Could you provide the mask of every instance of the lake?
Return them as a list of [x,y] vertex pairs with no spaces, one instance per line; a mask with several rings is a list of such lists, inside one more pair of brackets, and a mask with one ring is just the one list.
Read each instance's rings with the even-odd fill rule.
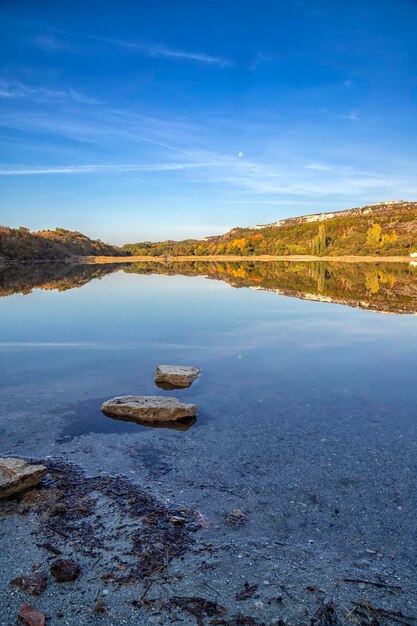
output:
[[[69,598],[50,584],[45,597],[52,616],[60,604],[65,610],[67,624],[98,624],[91,608],[104,588],[111,623],[196,623],[194,615],[166,598],[199,596],[227,608],[229,624],[233,614],[246,615],[246,624],[272,623],[275,618],[307,623],[331,600],[341,619],[363,598],[374,606],[416,617],[417,567],[416,543],[417,413],[417,268],[407,264],[396,265],[300,263],[146,263],[122,266],[27,265],[4,268],[0,276],[0,335],[2,402],[0,422],[0,454],[73,463],[89,477],[122,475],[167,506],[178,505],[196,514],[197,526],[188,550],[170,562],[168,575],[151,589],[148,598],[162,598],[158,611],[151,605],[130,603],[142,597],[143,583],[117,584],[107,575],[111,557],[80,555],[84,574]],[[99,407],[110,397],[128,395],[168,395],[198,405],[198,420],[185,429],[148,427],[105,417]],[[0,600],[8,620],[15,614],[22,597],[6,583],[49,557],[31,539],[33,519],[3,509]],[[155,365],[167,363],[200,366],[203,374],[188,390],[162,391],[153,382]],[[246,583],[258,588],[243,599],[235,599]],[[77,550],[57,535],[60,550]],[[210,624],[210,612],[200,606],[204,622]],[[97,526],[108,513],[104,505]]]

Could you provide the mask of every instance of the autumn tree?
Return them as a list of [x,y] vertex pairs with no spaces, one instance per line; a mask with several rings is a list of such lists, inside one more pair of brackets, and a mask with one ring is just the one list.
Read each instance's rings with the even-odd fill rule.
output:
[[380,245],[382,228],[379,224],[375,223],[368,229],[367,234],[367,243],[368,243],[375,246]]

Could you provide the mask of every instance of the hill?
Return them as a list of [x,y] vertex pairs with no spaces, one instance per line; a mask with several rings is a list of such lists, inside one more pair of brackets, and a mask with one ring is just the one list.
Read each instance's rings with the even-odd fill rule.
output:
[[106,244],[98,240],[93,240],[78,232],[58,228],[53,231],[49,230],[36,232],[32,232],[23,227],[16,229],[0,226],[0,259],[24,261],[33,260],[62,260],[93,255],[120,256],[128,254],[117,247]]
[[154,243],[144,242],[124,245],[123,250],[137,256],[195,256],[231,254],[244,256],[261,255],[301,255],[332,256],[354,255],[367,256],[408,256],[412,252],[417,250],[417,202],[391,201],[330,213],[325,213],[285,219],[270,224],[241,228],[235,228],[225,234],[200,240],[168,241]]
[[277,256],[312,255],[319,257],[361,256],[380,257],[405,257],[417,251],[417,202],[392,201],[330,213],[321,213],[285,219],[269,224],[235,228],[224,234],[199,240],[189,239],[181,241],[145,242],[127,244],[121,248],[91,239],[79,232],[61,229],[32,232],[23,227],[16,229],[0,226],[0,261],[29,261],[77,259],[81,257],[166,256],[180,256],[191,257],[229,255],[246,257],[250,256],[273,255]]

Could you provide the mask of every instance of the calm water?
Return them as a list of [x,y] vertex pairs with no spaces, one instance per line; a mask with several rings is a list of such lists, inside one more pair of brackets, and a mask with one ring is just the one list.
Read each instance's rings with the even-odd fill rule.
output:
[[[372,265],[361,269],[363,276],[351,265],[311,270],[311,265],[253,264],[183,266],[180,271],[195,275],[160,275],[151,272],[167,272],[166,267],[145,264],[124,268],[49,266],[6,270],[2,276],[4,298],[0,301],[2,320],[0,330],[1,378],[10,411],[28,413],[32,429],[46,440],[57,432],[68,439],[85,433],[140,432],[141,427],[104,418],[99,409],[102,400],[116,395],[163,393],[198,403],[200,415],[194,429],[210,424],[219,429],[219,436],[226,437],[232,414],[243,429],[255,419],[266,429],[279,429],[282,413],[289,421],[291,409],[308,413],[323,411],[334,426],[352,406],[362,405],[365,419],[372,421],[378,412],[392,413],[393,425],[401,408],[415,416],[415,376],[417,360],[417,325],[415,315],[385,315],[377,312],[280,295],[276,291],[311,299],[334,299],[370,309],[417,311],[417,274],[405,265],[382,269]],[[198,365],[204,370],[202,378],[187,391],[161,392],[153,383],[154,368],[159,362]],[[4,413],[0,424],[3,446],[10,447],[18,440],[25,441],[26,430]],[[39,434],[37,418],[48,414],[48,430]],[[373,288],[369,276],[378,277],[383,294]],[[171,433],[151,433],[159,441]],[[355,275],[358,284],[349,286],[348,279]],[[320,285],[321,276],[325,274],[328,285]],[[87,272],[101,274],[97,280]],[[209,280],[206,276],[223,279]]]
[[[35,424],[37,413],[50,412],[53,426],[69,437],[90,432],[138,431],[138,426],[116,422],[102,416],[98,408],[102,400],[115,395],[163,393],[196,402],[201,410],[196,428],[210,421],[224,434],[230,419],[225,413],[245,411],[241,421],[257,419],[272,429],[280,427],[276,412],[285,412],[286,403],[317,409],[332,404],[330,419],[336,424],[348,407],[363,402],[370,420],[378,410],[395,412],[401,407],[412,407],[416,399],[415,378],[417,359],[417,324],[414,315],[386,315],[323,302],[311,302],[264,291],[282,286],[282,281],[271,286],[271,277],[281,276],[283,264],[249,266],[234,264],[220,277],[240,281],[247,276],[249,288],[234,289],[220,280],[209,280],[204,276],[168,276],[142,273],[162,269],[146,265],[112,269],[112,273],[90,281],[73,274],[62,292],[62,276],[42,283],[39,279],[44,269],[38,265],[36,277],[42,288],[25,295],[17,293],[3,297],[1,301],[0,349],[2,353],[1,380],[11,404],[18,412],[30,402],[30,411]],[[159,363],[182,363],[200,366],[205,374],[192,388],[171,393],[158,391],[153,382],[154,367]],[[355,306],[393,308],[391,293],[382,302],[368,288],[365,294],[355,294]],[[3,274],[3,285],[8,283],[9,291],[30,291],[33,276],[24,276],[9,285],[12,270]],[[2,433],[8,443],[25,436],[16,424],[3,419],[1,423]],[[302,286],[290,284],[292,291],[303,297],[326,298],[325,294],[312,294],[304,272]],[[413,311],[417,276],[413,274],[407,284],[411,296],[407,301],[408,308]],[[334,274],[343,281],[345,271],[354,274],[352,267],[346,266]],[[352,296],[343,289],[332,296],[337,300]],[[384,274],[372,266],[366,269],[367,275]],[[205,266],[193,270],[211,276]],[[153,435],[159,440],[170,433],[157,432]],[[286,273],[300,274],[291,267]],[[403,266],[398,269],[403,274],[409,269]],[[53,266],[61,274],[63,266]]]
[[[147,440],[164,444],[179,433],[146,428],[104,417],[99,409],[104,399],[125,394],[166,394],[197,403],[200,417],[188,432],[180,433],[184,439],[198,428],[198,444],[204,447],[205,429],[215,429],[225,446],[236,447],[236,428],[242,433],[255,423],[267,434],[281,432],[283,420],[290,425],[292,419],[323,420],[337,432],[340,422],[359,410],[357,428],[370,428],[382,415],[389,428],[401,428],[401,420],[415,424],[417,345],[417,325],[415,315],[388,315],[326,302],[307,301],[274,293],[285,289],[302,297],[326,298],[331,287],[320,287],[320,276],[331,270],[330,283],[348,285],[348,277],[361,275],[351,266],[322,270],[280,264],[213,266],[191,267],[192,272],[219,276],[224,280],[210,280],[203,276],[163,275],[143,272],[163,271],[167,268],[143,265],[124,268],[71,268],[60,266],[26,268],[17,276],[15,267],[2,275],[6,293],[31,290],[34,283],[43,287],[26,294],[16,293],[1,298],[2,323],[0,329],[1,377],[7,408],[0,422],[3,451],[17,447],[22,454],[36,451],[36,440],[47,453],[49,443],[92,433],[146,433]],[[369,266],[361,284],[332,293],[333,298],[369,308],[378,306],[383,310],[404,308],[404,293],[410,293],[406,307],[413,311],[417,277],[404,266],[386,270]],[[204,375],[190,389],[171,392],[158,391],[153,382],[154,369],[159,362],[201,366]],[[390,282],[383,276],[394,273],[396,293],[374,293],[366,286],[379,271],[382,289]],[[86,271],[103,273],[99,280],[82,274]],[[246,282],[250,288],[231,288],[225,279],[239,287]]]
[[[99,280],[82,275],[76,268],[68,279],[66,266],[53,266],[58,276],[43,276],[50,268],[36,267],[36,276],[16,275],[16,269],[6,270],[1,277],[4,296],[1,300],[0,348],[3,354],[2,383],[14,389],[36,385],[49,386],[52,393],[58,384],[60,397],[68,396],[75,401],[86,395],[96,396],[105,379],[106,394],[154,393],[153,370],[157,363],[187,363],[201,366],[205,372],[200,381],[189,390],[177,392],[177,396],[205,400],[201,405],[202,412],[218,410],[231,394],[244,394],[248,402],[282,391],[307,394],[309,390],[325,398],[338,391],[371,402],[405,402],[414,400],[413,385],[416,361],[417,322],[412,313],[417,312],[417,272],[411,272],[407,265],[382,270],[373,266],[366,267],[362,285],[349,286],[348,278],[360,274],[353,266],[343,266],[327,278],[332,287],[320,287],[320,277],[327,269],[306,272],[303,265],[270,264],[194,265],[193,276],[149,274],[162,269],[143,264],[125,269],[113,268],[86,268],[103,273]],[[354,306],[406,314],[389,316],[324,302],[310,302],[293,297],[284,297],[286,293],[303,298],[342,301]],[[78,381],[82,385],[78,395],[75,390]],[[391,275],[394,287],[387,291]],[[374,276],[378,287],[372,291]],[[180,269],[190,274],[190,267]],[[239,289],[231,288],[224,279]]]
[[[278,540],[298,546],[315,581],[326,587],[323,563],[331,563],[333,578],[354,574],[358,548],[382,551],[387,562],[376,564],[402,576],[403,584],[416,579],[415,562],[417,442],[417,323],[416,274],[407,265],[395,268],[315,267],[234,265],[227,267],[188,267],[169,270],[165,267],[93,268],[70,270],[66,267],[6,272],[2,275],[0,342],[3,401],[0,422],[0,453],[70,458],[91,473],[102,471],[127,474],[160,490],[160,494],[195,505],[221,528],[225,514],[239,506],[250,518],[243,535],[235,534],[233,541],[253,539]],[[186,431],[143,427],[102,416],[99,405],[106,399],[123,394],[156,394],[172,395],[198,404],[198,421]],[[164,393],[153,384],[154,367],[161,363],[188,364],[202,367],[202,376],[190,389]],[[250,561],[258,577],[269,577],[264,559]],[[312,299],[345,301],[351,306]],[[371,309],[402,313],[387,315]]]

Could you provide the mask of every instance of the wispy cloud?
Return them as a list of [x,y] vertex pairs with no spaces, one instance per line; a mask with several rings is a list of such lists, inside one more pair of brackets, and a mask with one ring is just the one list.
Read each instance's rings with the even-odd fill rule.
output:
[[278,57],[275,55],[273,56],[269,54],[264,53],[263,51],[259,51],[256,55],[254,59],[250,62],[249,66],[248,66],[250,70],[254,70],[260,65],[266,62],[270,62],[275,61]]
[[70,87],[69,87],[66,93],[71,100],[77,103],[82,104],[87,104],[96,105],[101,104],[101,101],[97,99],[83,93]]
[[146,54],[148,56],[158,58],[170,58],[197,62],[224,67],[233,65],[233,62],[229,59],[211,55],[204,52],[188,51],[171,48],[161,44],[150,44],[144,43],[90,35],[90,39],[98,41],[116,46],[140,53]]
[[69,42],[65,41],[61,38],[58,38],[49,32],[48,34],[42,34],[35,36],[33,40],[36,46],[40,48],[51,52],[60,51],[68,51],[73,49]]
[[360,198],[373,197],[378,199],[382,197],[403,197],[407,195],[411,196],[417,194],[417,182],[406,174],[400,175],[390,174],[384,171],[374,171],[364,168],[348,165],[333,165],[329,174],[329,168],[317,167],[306,169],[302,163],[296,161],[290,164],[283,161],[273,163],[263,160],[247,161],[234,157],[224,155],[218,158],[219,167],[205,170],[199,174],[204,176],[205,180],[217,184],[222,183],[249,192],[252,196],[276,196],[305,197],[316,198],[318,202],[327,197],[345,197],[348,189],[349,196],[352,202],[355,196]]
[[[339,202],[364,204],[382,198],[411,197],[417,193],[417,187],[411,163],[395,167],[388,170],[385,161],[373,154],[372,165],[367,162],[359,163],[357,152],[346,146],[343,150],[307,144],[304,136],[298,141],[283,138],[278,144],[275,139],[281,127],[269,127],[268,136],[255,125],[242,130],[237,126],[231,129],[234,120],[228,120],[228,129],[233,137],[239,132],[239,146],[234,140],[231,149],[223,124],[217,128],[207,119],[200,123],[182,119],[159,118],[105,107],[77,107],[68,105],[60,107],[59,114],[36,111],[24,112],[18,110],[5,112],[0,117],[0,123],[5,127],[33,133],[34,141],[42,142],[42,136],[78,141],[77,156],[68,156],[63,147],[60,163],[76,162],[72,165],[58,166],[59,157],[50,166],[3,164],[0,170],[0,176],[63,174],[91,174],[106,173],[114,175],[135,172],[143,176],[157,172],[178,171],[185,185],[192,184],[191,192],[197,199],[204,188],[208,199],[214,194],[220,204],[227,201],[226,192],[239,193],[239,202],[275,202],[286,199],[316,202],[318,211],[327,200],[333,204]],[[112,164],[101,164],[103,154],[112,154]],[[244,155],[239,158],[237,149],[244,147]],[[87,144],[88,156],[81,152]],[[97,156],[90,158],[94,149]]]
[[192,150],[196,143],[196,134],[202,132],[201,128],[190,123],[185,123],[180,120],[161,119],[102,107],[84,109],[80,112],[68,111],[61,111],[59,117],[37,112],[33,112],[29,115],[18,112],[8,112],[0,115],[0,124],[6,127],[20,130],[46,134],[50,136],[64,137],[78,142],[105,145],[110,145],[112,150],[122,142],[124,153],[129,148],[134,148],[136,153],[140,144],[158,147],[165,155],[167,150],[176,154],[210,164],[219,164],[214,155],[204,150]]
[[[32,37],[32,41],[35,46],[49,52],[55,52],[66,51],[81,54],[87,54],[89,50],[86,44],[93,41],[127,50],[150,57],[159,58],[175,59],[222,67],[232,66],[234,63],[231,59],[210,54],[203,51],[184,50],[168,46],[163,43],[152,43],[139,41],[135,41],[76,32],[69,32],[55,28],[50,28],[47,32],[36,35]],[[260,52],[258,62],[269,60],[267,56]]]
[[4,79],[0,79],[0,98],[11,99],[17,99],[21,98],[30,99],[42,102],[49,101],[62,101],[67,100],[81,104],[89,104],[93,105],[100,104],[99,101],[76,90],[70,87],[67,89],[57,89],[41,86],[28,85],[18,81],[11,81]]
[[339,118],[353,121],[359,121],[360,118],[358,113],[354,111],[350,111],[350,112],[343,114],[339,115]]
[[324,163],[318,162],[315,162],[305,165],[306,170],[307,169],[321,171],[328,171],[332,169],[332,166],[329,165]]
[[52,99],[61,99],[67,96],[67,92],[60,90],[53,89],[42,87],[31,87],[16,81],[12,81],[0,80],[0,98],[21,98],[38,97]]
[[40,167],[32,166],[24,166],[17,168],[4,168],[0,169],[0,176],[33,175],[68,174],[90,174],[105,173],[154,172],[174,171],[181,170],[190,169],[198,167],[209,166],[209,163],[156,163],[154,164],[97,164],[79,165],[57,166],[44,166]]

